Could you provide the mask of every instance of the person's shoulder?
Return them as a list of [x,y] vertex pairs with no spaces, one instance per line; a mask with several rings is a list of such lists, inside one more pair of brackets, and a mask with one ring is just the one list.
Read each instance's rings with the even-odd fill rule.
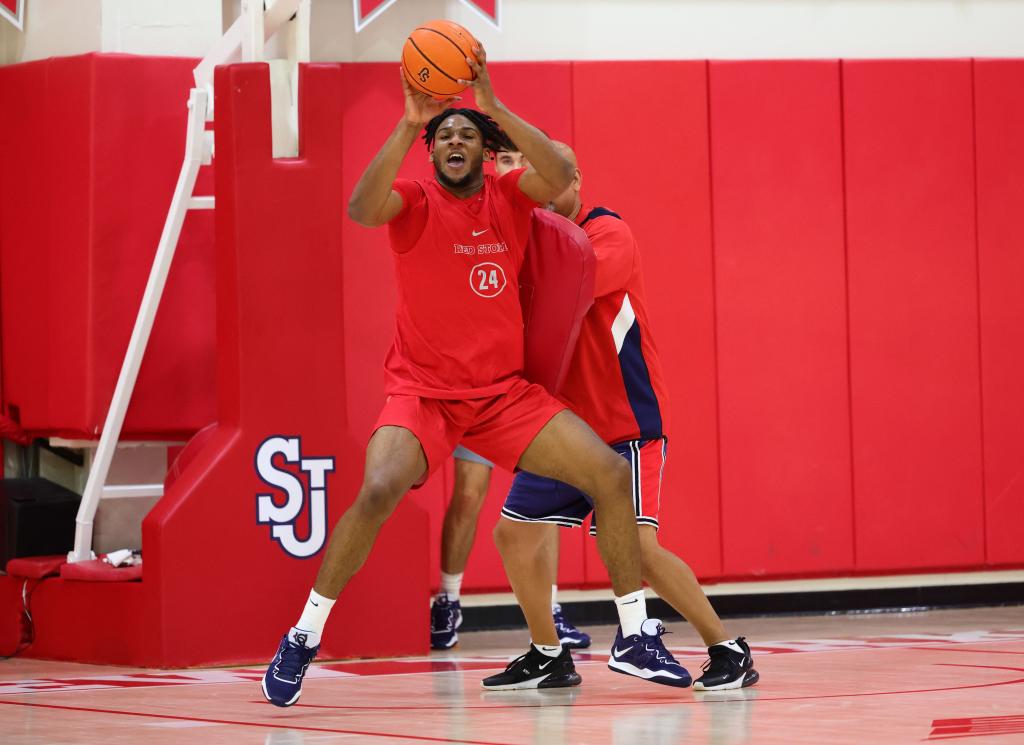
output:
[[585,232],[592,238],[597,236],[618,238],[632,240],[633,234],[627,222],[617,213],[604,207],[593,207],[587,214],[581,224]]

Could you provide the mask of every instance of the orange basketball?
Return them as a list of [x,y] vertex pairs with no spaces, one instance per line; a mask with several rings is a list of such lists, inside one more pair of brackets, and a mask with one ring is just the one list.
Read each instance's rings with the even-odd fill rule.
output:
[[414,29],[407,39],[403,48],[402,63],[405,78],[413,89],[438,99],[444,99],[459,93],[467,86],[458,83],[458,79],[471,80],[476,76],[464,58],[474,56],[473,48],[478,42],[465,28],[451,21],[442,19],[428,22]]

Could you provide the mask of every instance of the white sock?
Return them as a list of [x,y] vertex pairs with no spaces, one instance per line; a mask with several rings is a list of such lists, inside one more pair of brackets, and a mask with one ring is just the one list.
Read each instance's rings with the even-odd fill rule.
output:
[[557,585],[553,584],[551,587],[551,603],[553,611],[558,609],[557,596]]
[[450,600],[458,600],[461,588],[463,573],[449,574],[441,571],[441,583],[440,592],[447,595]]
[[539,645],[531,641],[532,646],[538,651],[547,656],[552,658],[556,658],[562,653],[562,647],[559,645],[552,646],[546,645]]
[[645,598],[643,588],[634,592],[620,597],[616,597],[615,601],[619,616],[622,633],[624,638],[640,633],[642,623],[647,618]]
[[743,650],[739,645],[736,640],[729,640],[717,643],[712,646],[724,646],[733,651],[740,654],[746,654]]
[[308,647],[315,647],[318,643],[329,614],[336,601],[320,595],[312,589],[299,620],[293,630],[298,632],[307,634],[307,639],[303,643]]

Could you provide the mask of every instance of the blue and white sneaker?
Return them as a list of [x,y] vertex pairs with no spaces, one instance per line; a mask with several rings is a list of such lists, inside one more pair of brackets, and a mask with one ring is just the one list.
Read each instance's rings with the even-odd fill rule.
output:
[[275,706],[285,707],[293,705],[300,696],[303,679],[307,669],[319,650],[319,644],[313,647],[305,646],[312,633],[292,628],[282,639],[276,655],[270,664],[261,684],[264,697]]
[[461,626],[463,621],[460,602],[456,599],[450,599],[447,594],[441,593],[435,597],[431,607],[430,620],[431,648],[437,650],[448,649],[454,646],[458,640],[457,629]]
[[552,606],[552,614],[554,623],[559,639],[560,644],[565,648],[574,649],[584,649],[590,647],[591,643],[591,639],[589,635],[583,632],[576,627],[564,617],[561,606],[558,603]]
[[646,619],[642,624],[641,633],[623,639],[621,625],[617,631],[607,666],[613,671],[641,678],[656,683],[678,687],[687,687],[691,685],[692,679],[687,670],[677,662],[670,652],[665,648],[660,637],[667,632],[659,619]]

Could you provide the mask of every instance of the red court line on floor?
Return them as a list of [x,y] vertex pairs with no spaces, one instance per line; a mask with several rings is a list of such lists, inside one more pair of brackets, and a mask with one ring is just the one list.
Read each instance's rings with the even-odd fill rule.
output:
[[513,745],[494,741],[482,741],[421,736],[314,727],[289,724],[280,724],[211,719],[205,718],[114,710],[26,702],[6,701],[0,700],[0,704],[6,705],[52,709],[92,713],[132,716],[180,721],[188,721],[215,724],[223,724],[250,727],[280,729],[337,734],[350,734],[370,737],[389,738],[427,742],[456,743],[466,743],[470,745]]

